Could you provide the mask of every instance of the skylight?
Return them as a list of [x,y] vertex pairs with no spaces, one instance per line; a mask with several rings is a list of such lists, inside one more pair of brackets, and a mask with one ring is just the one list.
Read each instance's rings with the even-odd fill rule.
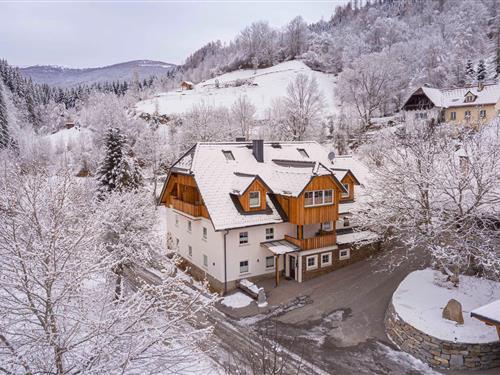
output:
[[226,159],[226,160],[231,161],[235,160],[234,156],[232,152],[233,151],[228,151],[224,150],[222,151]]
[[304,157],[309,158],[309,156],[307,152],[306,153],[305,149],[301,148],[297,148],[297,150],[300,154],[300,155]]

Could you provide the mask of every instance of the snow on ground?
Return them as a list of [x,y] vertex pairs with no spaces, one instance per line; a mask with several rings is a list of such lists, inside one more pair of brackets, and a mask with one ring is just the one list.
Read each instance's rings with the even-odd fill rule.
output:
[[235,308],[241,308],[250,305],[253,300],[252,298],[247,295],[239,291],[227,296],[222,299],[221,304],[222,304],[228,307]]
[[439,373],[435,371],[427,364],[407,353],[400,351],[394,350],[387,346],[377,342],[378,349],[385,354],[384,356],[401,365],[401,368],[406,368],[410,367],[412,370],[416,370],[420,374],[438,375]]
[[74,146],[80,142],[90,144],[92,133],[91,131],[85,128],[80,128],[74,127],[70,129],[64,129],[60,130],[55,133],[48,135],[44,137],[52,146],[56,150],[64,151],[70,149]]
[[[395,310],[402,319],[421,331],[437,338],[454,342],[473,343],[484,343],[498,341],[496,329],[470,316],[471,311],[481,306],[500,298],[500,283],[484,279],[467,276],[461,276],[458,288],[449,285],[446,281],[446,276],[436,271],[427,269],[410,273],[401,283],[393,295],[392,299]],[[453,298],[460,302],[463,310],[464,324],[460,326],[456,323],[442,318],[442,312],[448,301]]]
[[[190,110],[195,104],[204,103],[214,106],[223,106],[230,108],[234,101],[241,95],[246,95],[257,109],[256,118],[261,119],[266,118],[266,112],[274,99],[285,96],[288,84],[293,81],[298,73],[303,73],[311,77],[315,77],[325,97],[327,114],[337,113],[338,108],[333,95],[336,79],[334,75],[313,71],[301,61],[294,60],[281,63],[269,68],[255,70],[251,69],[234,71],[197,84],[193,90],[179,91],[181,90],[158,94],[154,98],[141,101],[135,106],[138,112],[154,113],[157,107],[159,114],[181,114]],[[234,87],[235,82],[239,80],[251,83]],[[216,88],[216,79],[219,83],[220,88]]]

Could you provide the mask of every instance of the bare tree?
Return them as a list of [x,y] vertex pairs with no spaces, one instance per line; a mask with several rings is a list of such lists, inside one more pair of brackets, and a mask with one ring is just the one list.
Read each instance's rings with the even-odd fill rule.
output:
[[247,96],[240,95],[237,99],[233,104],[231,108],[231,113],[234,120],[239,126],[241,131],[241,135],[248,139],[250,138],[250,131],[254,122],[254,117],[256,110],[255,106],[250,101]]
[[304,21],[301,16],[297,16],[291,21],[290,21],[286,27],[285,37],[287,45],[287,56],[292,59],[293,59],[305,52],[307,48],[307,42],[308,32],[307,25]]

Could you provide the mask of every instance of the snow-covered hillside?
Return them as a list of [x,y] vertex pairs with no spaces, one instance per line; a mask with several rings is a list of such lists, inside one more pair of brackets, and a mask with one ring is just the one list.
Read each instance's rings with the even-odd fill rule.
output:
[[[338,106],[334,99],[334,88],[337,80],[334,75],[313,71],[301,61],[295,60],[282,63],[269,68],[255,70],[251,69],[234,71],[197,84],[193,90],[185,91],[180,90],[159,94],[152,98],[137,103],[136,108],[138,112],[153,113],[158,110],[159,114],[181,114],[191,109],[194,105],[202,102],[214,106],[224,106],[229,108],[240,95],[246,95],[257,109],[256,118],[261,119],[266,117],[266,111],[274,99],[285,96],[287,87],[295,78],[300,73],[315,77],[321,90],[325,96],[326,106],[326,114],[336,113]],[[218,81],[219,88],[216,87]]]

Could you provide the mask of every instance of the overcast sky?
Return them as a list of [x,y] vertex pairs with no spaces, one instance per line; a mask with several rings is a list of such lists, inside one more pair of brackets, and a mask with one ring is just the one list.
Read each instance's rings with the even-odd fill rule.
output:
[[330,18],[335,6],[347,0],[286,2],[271,1],[249,2],[176,2],[154,1],[146,2],[108,1],[104,3],[88,2],[4,2],[0,0],[0,58],[7,59],[10,64],[20,66],[37,65],[57,65],[71,67],[96,67],[130,60],[147,59],[176,63],[180,63],[191,53],[209,41],[220,39],[223,43],[233,39],[240,30],[254,21],[267,20],[272,26],[281,27],[294,17],[300,14],[308,23]]

